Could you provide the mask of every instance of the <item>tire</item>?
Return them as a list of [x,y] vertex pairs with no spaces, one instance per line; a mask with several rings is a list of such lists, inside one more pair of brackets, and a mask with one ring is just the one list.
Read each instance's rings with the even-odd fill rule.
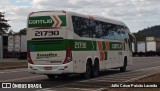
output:
[[97,61],[95,61],[93,67],[93,73],[92,71],[93,77],[97,77],[99,74],[99,62]]
[[47,77],[52,80],[56,78],[56,76],[51,74],[48,74]]
[[92,71],[92,67],[90,62],[88,61],[87,60],[86,68],[86,72],[82,74],[82,77],[86,79],[89,79],[91,77]]
[[127,68],[126,70],[127,62],[127,58],[125,56],[124,60],[124,64],[121,68],[120,66],[120,72],[126,72]]
[[56,76],[64,79],[69,77],[69,75],[67,74],[60,74],[62,75],[58,75]]

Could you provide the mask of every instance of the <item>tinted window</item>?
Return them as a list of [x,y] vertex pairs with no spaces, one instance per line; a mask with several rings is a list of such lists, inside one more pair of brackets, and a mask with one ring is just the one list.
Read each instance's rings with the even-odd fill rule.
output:
[[72,20],[73,24],[74,32],[81,37],[96,38],[106,39],[121,40],[125,39],[127,37],[125,31],[127,28],[123,26],[113,24],[109,23],[106,23],[104,22],[91,19],[79,17],[77,16],[72,16]]

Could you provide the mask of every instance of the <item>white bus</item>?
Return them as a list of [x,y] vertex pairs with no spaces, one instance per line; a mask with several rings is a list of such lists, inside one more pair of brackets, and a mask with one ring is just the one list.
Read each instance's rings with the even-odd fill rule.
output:
[[29,15],[28,20],[27,42],[28,68],[31,73],[42,74],[46,75],[50,78],[54,78],[56,76],[62,76],[70,74],[80,74],[86,78],[90,78],[91,76],[95,77],[102,71],[112,68],[119,68],[122,72],[126,71],[126,66],[132,64],[132,44],[134,37],[130,32],[126,25],[123,22],[102,17],[85,15],[72,12],[64,11],[41,11],[39,12],[33,12]]

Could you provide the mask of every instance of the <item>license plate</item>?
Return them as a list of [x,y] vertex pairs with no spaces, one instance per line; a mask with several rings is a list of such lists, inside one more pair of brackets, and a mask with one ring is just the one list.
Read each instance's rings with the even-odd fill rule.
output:
[[44,67],[44,70],[52,70],[52,67]]

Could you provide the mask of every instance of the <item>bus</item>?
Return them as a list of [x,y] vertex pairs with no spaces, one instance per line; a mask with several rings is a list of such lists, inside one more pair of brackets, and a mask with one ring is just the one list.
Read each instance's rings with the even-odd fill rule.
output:
[[57,76],[66,76],[70,74],[80,74],[86,78],[94,77],[98,76],[99,72],[102,71],[113,68],[119,68],[121,72],[125,72],[128,65],[132,65],[132,42],[134,42],[134,36],[130,32],[128,27],[124,23],[120,21],[102,17],[82,14],[77,13],[68,11],[54,10],[56,11],[43,11],[33,12],[29,14],[27,24],[27,52],[28,68],[31,73],[47,75],[49,79],[55,78]]

